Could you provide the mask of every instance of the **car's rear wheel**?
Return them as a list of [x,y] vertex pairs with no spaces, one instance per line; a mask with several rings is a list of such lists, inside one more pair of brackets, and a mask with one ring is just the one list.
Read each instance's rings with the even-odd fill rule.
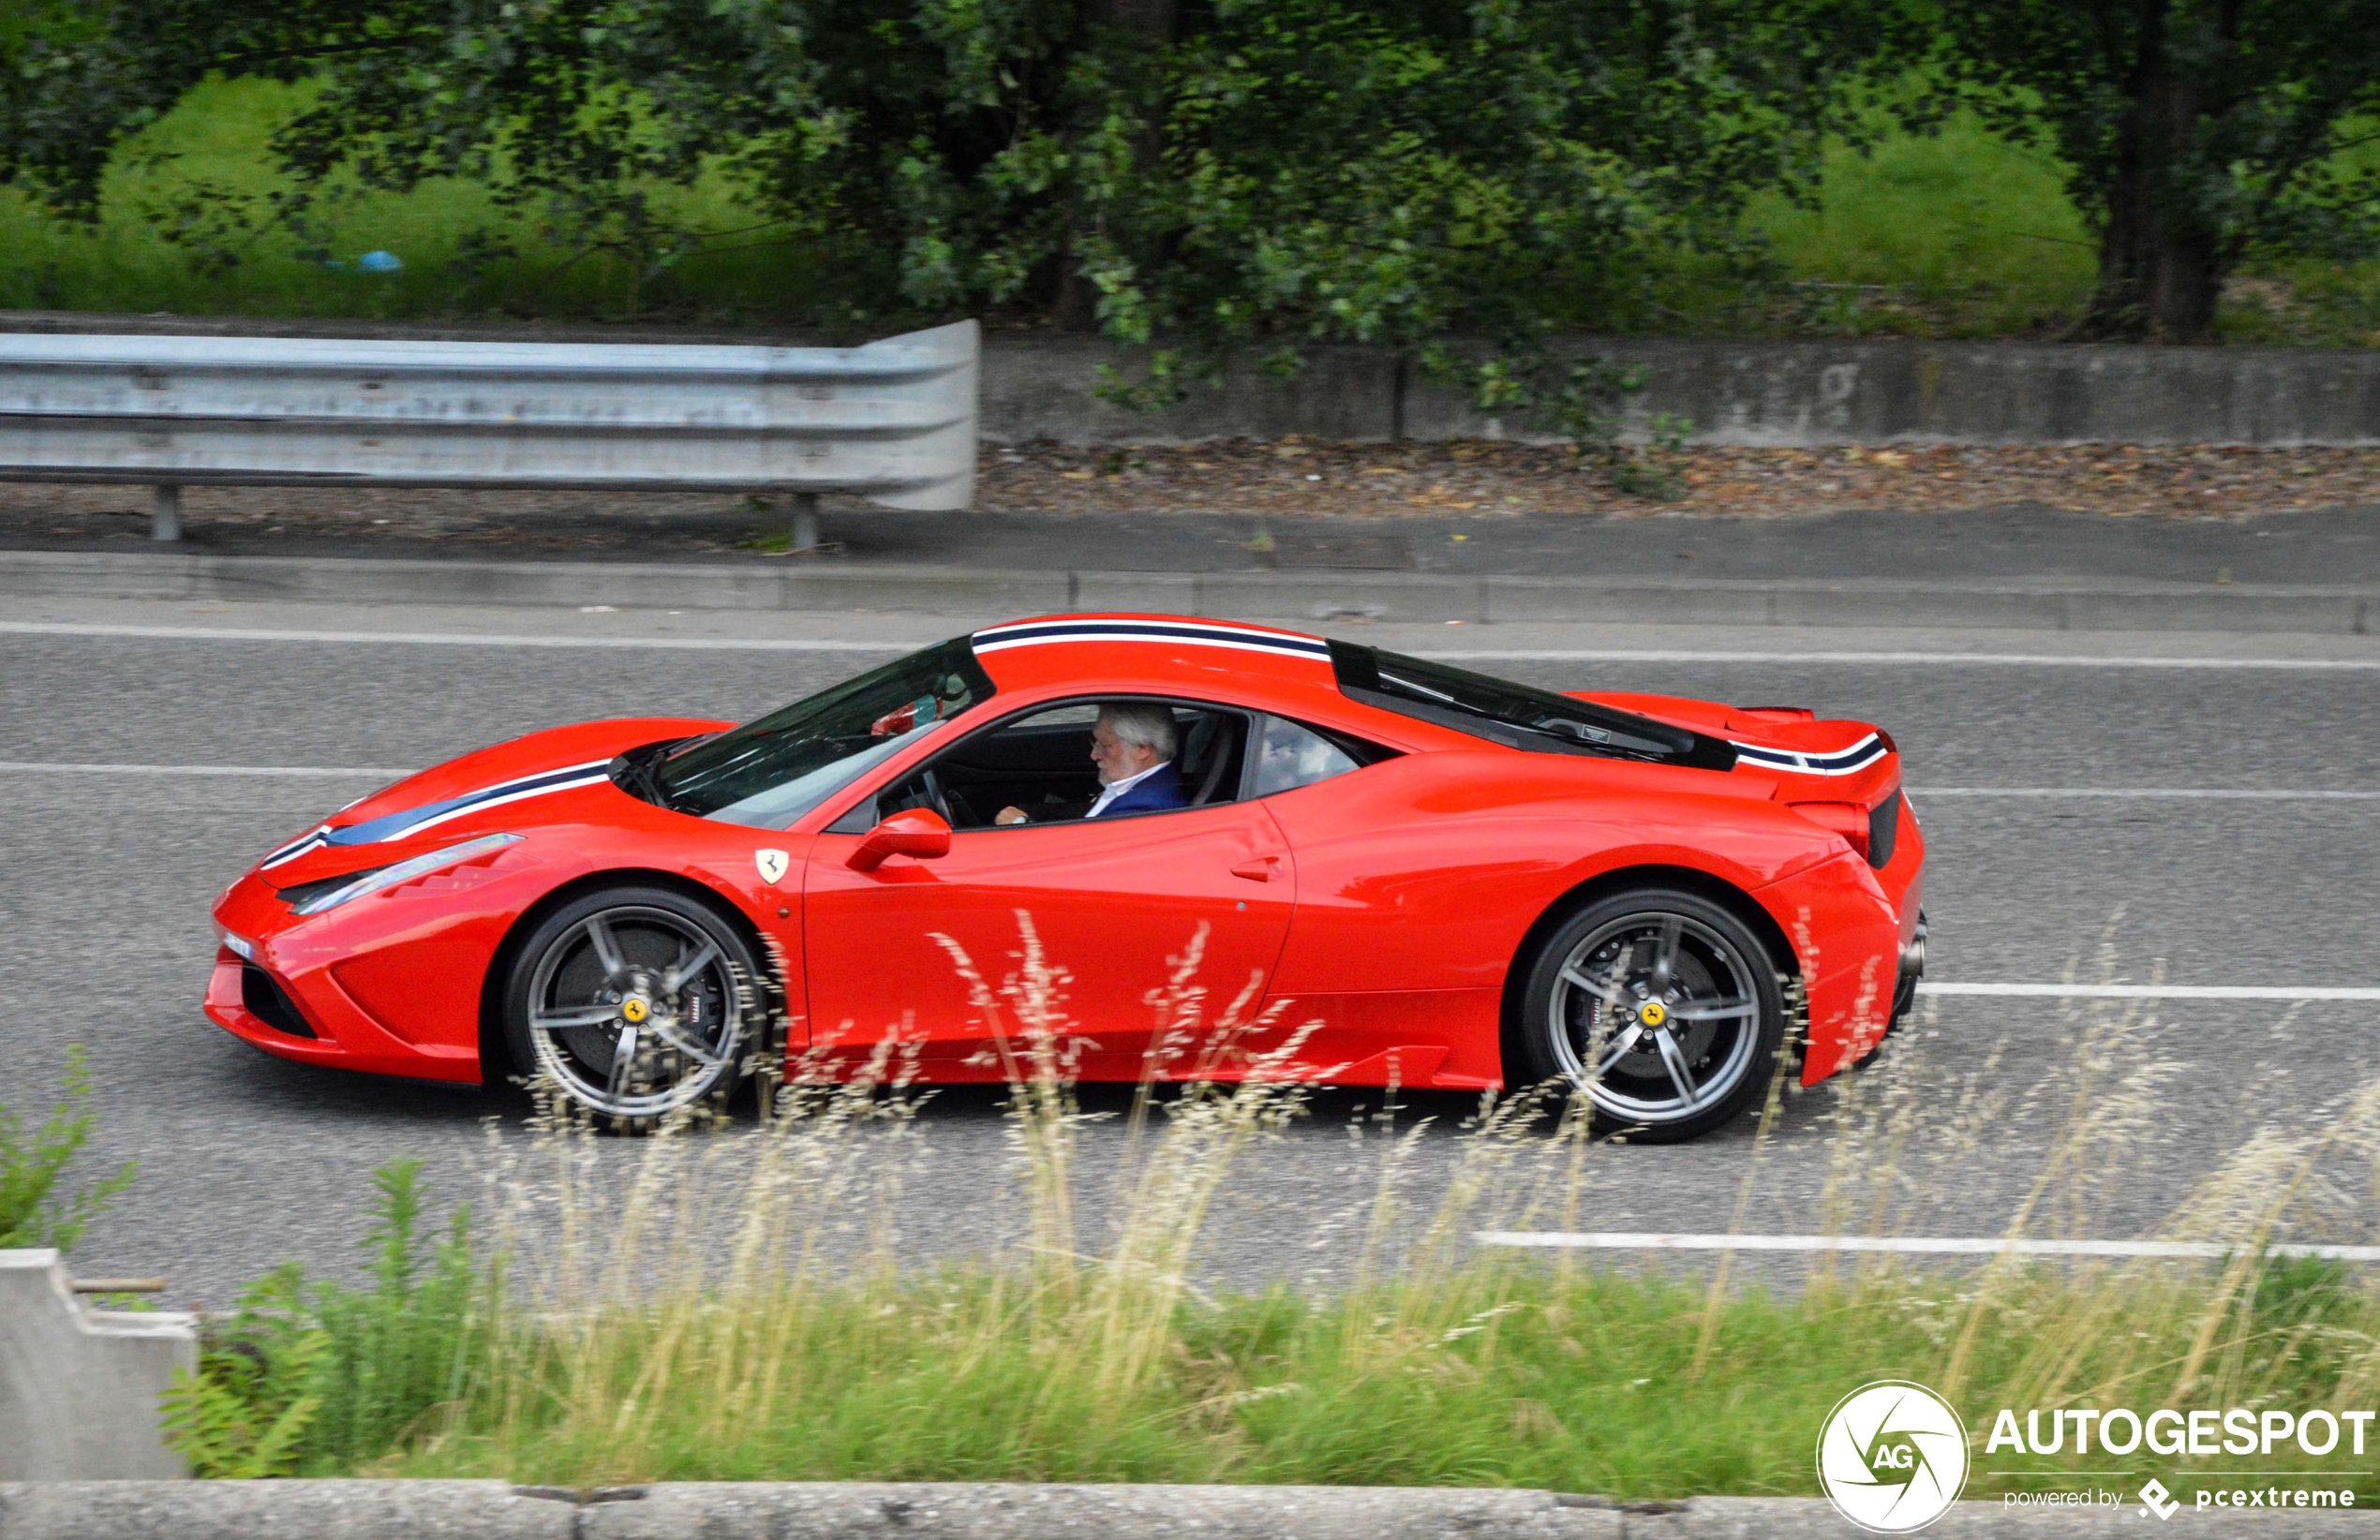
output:
[[1586,905],[1556,926],[1526,960],[1516,1044],[1523,1081],[1568,1081],[1589,1098],[1599,1126],[1650,1143],[1688,1139],[1723,1125],[1765,1091],[1785,1038],[1786,1010],[1777,966],[1760,938],[1732,911],[1691,892],[1647,887],[1614,895]]
[[736,925],[710,905],[667,888],[623,885],[588,895],[548,915],[519,947],[508,984],[504,1023],[514,1061],[547,1079],[611,1133],[644,1133],[684,1107],[725,1102],[747,1074],[766,1014],[755,994],[759,962]]

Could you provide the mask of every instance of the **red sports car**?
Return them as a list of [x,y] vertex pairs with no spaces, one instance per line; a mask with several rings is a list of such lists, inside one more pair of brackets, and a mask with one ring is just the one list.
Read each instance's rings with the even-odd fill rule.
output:
[[1249,625],[1153,616],[1074,615],[1005,624],[919,651],[746,724],[647,718],[553,729],[459,758],[370,795],[268,855],[216,905],[222,944],[205,1003],[213,1020],[282,1058],[404,1075],[489,1083],[541,1070],[604,1122],[630,1128],[736,1088],[769,1029],[739,973],[781,992],[795,1055],[831,1066],[900,1032],[926,1080],[978,1080],[1003,1074],[980,996],[954,966],[954,946],[996,982],[1019,948],[1021,912],[1066,983],[1083,1078],[1183,1074],[1148,1001],[1202,932],[1201,978],[1217,1000],[1261,999],[1267,1024],[1197,1073],[1227,1078],[1250,1065],[1340,1083],[1473,1089],[1567,1080],[1585,1088],[1608,1126],[1679,1139],[1719,1126],[1763,1094],[1780,1053],[1798,1052],[1805,1084],[1860,1061],[1907,1007],[1923,960],[1922,839],[1883,732],[1801,710],[1597,691],[1559,694],[1369,646]]

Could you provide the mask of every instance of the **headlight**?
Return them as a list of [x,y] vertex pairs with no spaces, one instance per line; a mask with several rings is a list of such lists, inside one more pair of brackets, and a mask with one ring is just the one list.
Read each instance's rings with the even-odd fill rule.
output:
[[445,868],[483,856],[523,838],[515,834],[498,834],[484,837],[365,873],[352,882],[309,899],[294,907],[296,916],[310,916],[323,912],[367,894],[390,888]]

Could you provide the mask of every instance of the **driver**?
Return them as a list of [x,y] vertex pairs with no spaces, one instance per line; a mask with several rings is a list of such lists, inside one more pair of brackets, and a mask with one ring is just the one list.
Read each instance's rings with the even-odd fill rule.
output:
[[[1178,749],[1177,731],[1170,710],[1155,703],[1122,703],[1102,706],[1092,730],[1092,754],[1103,790],[1081,817],[1093,819],[1124,813],[1168,810],[1186,807],[1189,801],[1174,762]],[[1028,814],[1012,805],[1002,809],[993,821],[999,825],[1027,822]]]

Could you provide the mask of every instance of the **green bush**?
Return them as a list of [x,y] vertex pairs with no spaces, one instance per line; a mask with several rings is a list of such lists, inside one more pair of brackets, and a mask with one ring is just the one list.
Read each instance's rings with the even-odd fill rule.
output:
[[245,1478],[335,1472],[396,1445],[433,1408],[457,1399],[482,1317],[483,1278],[470,1253],[469,1211],[457,1209],[442,1240],[421,1231],[417,1162],[407,1159],[377,1171],[368,1236],[372,1285],[360,1291],[307,1280],[297,1265],[285,1265],[245,1291],[231,1320],[209,1330],[197,1377],[184,1379],[167,1398],[167,1427],[198,1475]]
[[28,1139],[18,1112],[0,1103],[0,1248],[71,1248],[94,1218],[132,1181],[136,1169],[131,1162],[112,1175],[73,1192],[60,1188],[67,1169],[86,1142],[95,1118],[86,1106],[90,1087],[86,1057],[79,1044],[67,1049],[63,1099]]

